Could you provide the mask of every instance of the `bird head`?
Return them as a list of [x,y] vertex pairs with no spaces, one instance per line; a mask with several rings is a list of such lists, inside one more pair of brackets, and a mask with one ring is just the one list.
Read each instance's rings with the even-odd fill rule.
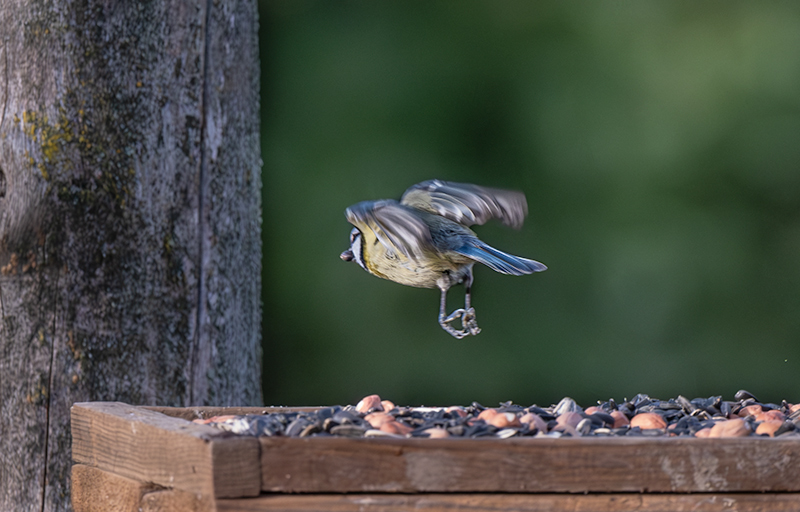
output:
[[355,261],[358,265],[367,270],[363,257],[363,236],[361,232],[358,228],[352,228],[350,235],[350,246],[348,249],[341,253],[340,258],[345,261]]

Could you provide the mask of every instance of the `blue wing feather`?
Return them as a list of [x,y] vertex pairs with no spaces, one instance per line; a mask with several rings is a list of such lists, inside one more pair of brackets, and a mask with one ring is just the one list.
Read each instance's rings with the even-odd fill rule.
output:
[[521,275],[544,271],[548,268],[540,262],[508,254],[492,247],[478,239],[474,239],[454,251],[468,257],[487,266],[493,270],[500,273],[512,275]]

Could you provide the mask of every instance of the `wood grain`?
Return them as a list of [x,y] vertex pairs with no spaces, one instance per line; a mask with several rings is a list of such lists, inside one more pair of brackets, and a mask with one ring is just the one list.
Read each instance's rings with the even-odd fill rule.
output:
[[214,498],[178,490],[159,490],[145,494],[141,500],[140,507],[136,512],[216,512],[216,507]]
[[64,511],[69,509],[70,442],[69,411],[73,402],[115,400],[138,404],[187,405],[209,404],[250,405],[262,403],[260,386],[261,170],[259,123],[258,4],[256,0],[154,0],[143,2],[96,0],[0,0],[0,354],[0,510]]
[[793,440],[754,438],[724,439],[637,438],[563,439],[364,439],[318,438],[294,439],[261,437],[262,490],[268,492],[533,492],[800,492],[800,442]]
[[584,512],[795,512],[800,509],[800,495],[794,493],[744,494],[610,494],[588,495],[540,494],[433,494],[399,495],[373,494],[343,495],[272,495],[251,499],[217,500],[217,512],[261,512],[274,511],[297,512],[447,512],[455,510],[467,510],[473,512],[544,512],[561,511]]
[[91,466],[77,464],[72,467],[71,500],[74,512],[106,512],[110,510],[118,512],[139,512],[142,497],[147,493],[154,490],[155,486],[108,472]]
[[78,403],[72,407],[72,430],[73,434],[72,455],[74,461],[96,467],[127,478],[214,497],[241,497],[258,495],[260,486],[259,446],[256,438],[235,436],[211,427],[200,425],[121,403]]

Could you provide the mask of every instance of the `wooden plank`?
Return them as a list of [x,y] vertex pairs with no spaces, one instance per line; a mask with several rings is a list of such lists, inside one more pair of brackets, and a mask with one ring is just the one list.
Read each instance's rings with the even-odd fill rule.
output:
[[142,497],[140,509],[137,512],[217,512],[214,498],[205,495],[201,495],[179,490],[158,490],[146,494]]
[[265,407],[211,407],[207,406],[201,407],[175,407],[143,406],[142,408],[157,412],[172,417],[184,419],[190,421],[197,419],[206,419],[214,416],[229,415],[260,415],[274,413],[304,412],[313,411],[321,407],[279,407],[275,406]]
[[72,466],[71,481],[71,499],[74,512],[106,512],[110,510],[121,512],[140,512],[140,504],[142,496],[154,489],[154,485],[127,478],[86,465],[77,464]]
[[472,512],[494,512],[507,511],[530,512],[550,512],[556,510],[566,510],[578,512],[771,512],[797,512],[800,508],[800,494],[792,493],[742,494],[598,494],[593,495],[547,494],[423,494],[401,495],[379,494],[339,495],[265,495],[250,499],[229,499],[217,500],[217,512],[317,512],[323,510],[329,512],[450,512],[454,510],[468,510]]
[[262,463],[262,490],[269,492],[517,492],[681,492],[800,492],[800,441],[763,438],[739,438],[735,439],[625,438],[426,439],[268,438],[260,438]]
[[75,462],[86,464],[141,482],[150,482],[163,486],[216,497],[241,497],[258,495],[260,486],[259,444],[254,437],[238,437],[208,426],[196,424],[130,405],[111,402],[76,403],[71,409],[72,429],[72,455]]

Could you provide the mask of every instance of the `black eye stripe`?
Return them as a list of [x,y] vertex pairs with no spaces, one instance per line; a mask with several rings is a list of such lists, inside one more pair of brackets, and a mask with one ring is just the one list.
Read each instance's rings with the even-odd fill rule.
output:
[[361,232],[356,228],[354,228],[350,233],[350,243],[352,244],[357,236],[361,236]]
[[361,257],[362,261],[366,261],[364,259],[367,251],[366,250],[366,243],[364,237],[359,234],[360,241],[361,247]]

